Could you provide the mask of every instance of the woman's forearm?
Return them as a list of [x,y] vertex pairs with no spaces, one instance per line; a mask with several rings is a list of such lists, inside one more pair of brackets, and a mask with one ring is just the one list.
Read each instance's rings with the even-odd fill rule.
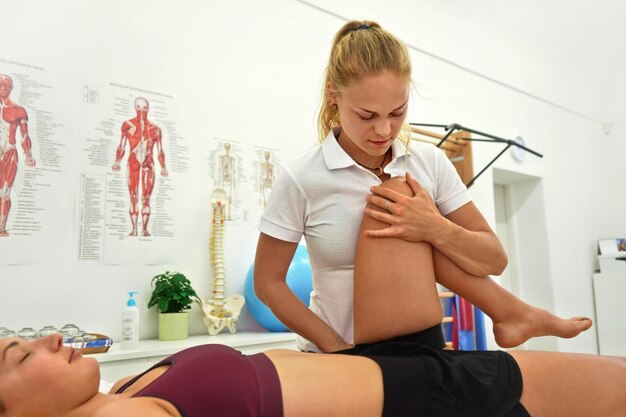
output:
[[430,243],[438,250],[449,258],[461,268],[474,276],[500,275],[508,263],[508,258],[497,236],[490,231],[474,231],[466,229],[441,216],[440,221],[439,232],[434,234]]
[[312,342],[322,351],[329,352],[344,349],[351,347],[333,330],[310,310],[293,292],[286,283],[286,276],[298,243],[285,241],[261,233],[258,242],[254,269],[255,293],[259,298],[285,326]]
[[345,341],[331,328],[310,310],[291,290],[284,281],[282,282],[275,282],[266,284],[264,289],[259,297],[282,323],[292,331],[312,342],[323,352],[332,352],[352,347]]
[[453,211],[448,213],[443,217],[431,197],[414,178],[407,173],[406,180],[411,189],[405,194],[380,186],[371,188],[372,194],[368,195],[367,201],[373,205],[365,208],[365,214],[388,225],[387,227],[379,230],[365,230],[365,234],[372,237],[385,238],[398,238],[412,242],[426,241],[450,258],[465,271],[476,276],[497,275],[501,274],[508,262],[504,249],[477,207],[471,201]]

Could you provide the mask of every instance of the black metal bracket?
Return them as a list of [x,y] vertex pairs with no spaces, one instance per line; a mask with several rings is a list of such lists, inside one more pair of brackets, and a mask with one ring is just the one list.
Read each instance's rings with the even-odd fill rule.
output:
[[506,144],[505,148],[499,153],[476,175],[468,182],[467,186],[468,188],[472,186],[477,178],[482,174],[503,154],[512,146],[515,146],[524,150],[543,159],[543,155],[525,146],[520,144],[514,140],[502,138],[466,127],[456,123],[448,125],[416,123],[408,123],[413,126],[433,127],[442,128],[447,132],[436,146],[439,147],[456,131],[465,131],[482,136],[484,138],[459,138],[459,139],[468,141],[487,142]]

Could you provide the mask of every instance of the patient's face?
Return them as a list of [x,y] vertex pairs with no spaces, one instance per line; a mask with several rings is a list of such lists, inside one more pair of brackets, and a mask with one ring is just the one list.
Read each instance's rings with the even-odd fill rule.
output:
[[18,338],[8,339],[0,339],[0,397],[7,409],[8,415],[17,414],[48,415],[74,408],[86,401],[98,392],[99,378],[98,362],[91,358],[84,358],[72,349],[63,346],[60,335],[53,335],[36,341],[28,342]]

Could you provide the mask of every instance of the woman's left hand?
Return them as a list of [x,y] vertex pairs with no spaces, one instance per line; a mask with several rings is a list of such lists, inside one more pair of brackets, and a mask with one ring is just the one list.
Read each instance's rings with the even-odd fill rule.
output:
[[389,224],[389,227],[378,230],[366,230],[365,235],[373,237],[394,237],[409,241],[432,241],[445,222],[428,192],[407,172],[406,179],[414,194],[413,198],[384,187],[376,186],[371,188],[372,194],[367,196],[366,200],[378,209],[368,206],[365,210],[365,214],[379,221]]

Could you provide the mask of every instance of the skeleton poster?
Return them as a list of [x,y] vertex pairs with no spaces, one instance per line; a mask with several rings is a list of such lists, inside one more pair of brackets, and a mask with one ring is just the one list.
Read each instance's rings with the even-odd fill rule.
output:
[[255,145],[244,144],[234,139],[213,138],[210,142],[206,154],[207,175],[214,188],[224,191],[226,204],[224,221],[236,224],[243,224],[257,228],[261,216],[273,187],[279,165],[278,150]]

